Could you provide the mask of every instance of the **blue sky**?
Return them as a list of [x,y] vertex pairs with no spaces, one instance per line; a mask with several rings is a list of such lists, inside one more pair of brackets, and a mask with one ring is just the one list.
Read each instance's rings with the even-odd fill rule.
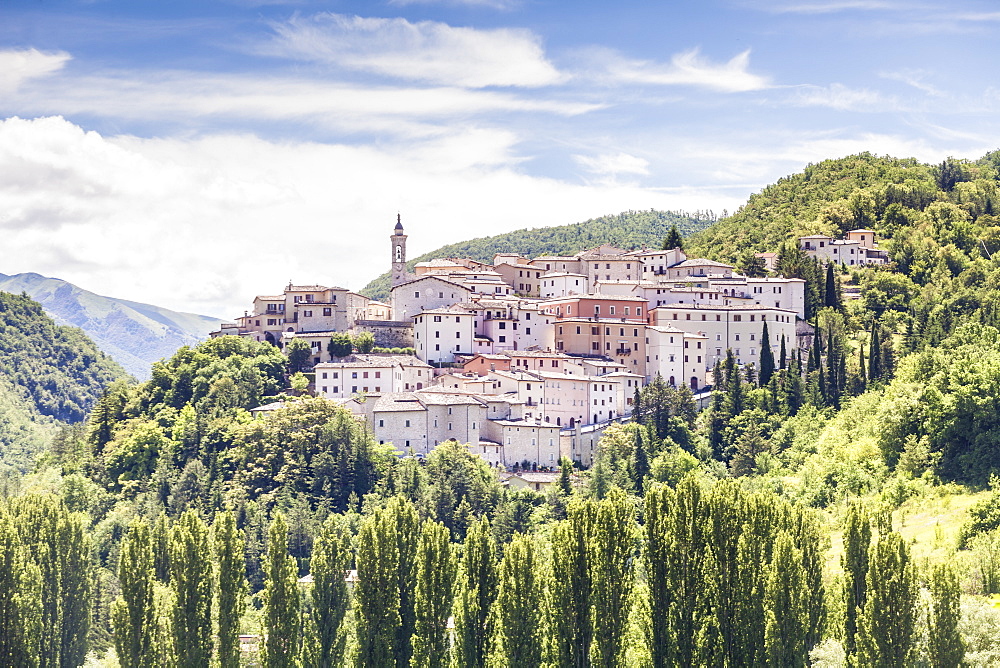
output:
[[708,0],[701,2],[566,2],[523,0],[391,0],[380,2],[221,2],[3,1],[0,13],[0,273],[32,271],[64,278],[97,292],[223,316],[240,314],[255,294],[273,292],[287,282],[336,284],[358,290],[388,264],[386,237],[400,211],[415,254],[457,240],[520,228],[562,224],[629,209],[735,210],[749,194],[811,162],[866,151],[937,162],[948,156],[975,158],[996,147],[1000,89],[995,72],[1000,14],[994,3],[960,0],[945,4],[888,0]]

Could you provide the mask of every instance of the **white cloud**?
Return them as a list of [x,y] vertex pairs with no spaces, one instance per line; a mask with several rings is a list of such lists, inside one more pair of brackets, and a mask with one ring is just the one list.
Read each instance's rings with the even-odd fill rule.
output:
[[895,100],[886,98],[877,92],[866,89],[853,89],[838,83],[834,83],[828,86],[804,86],[800,88],[797,96],[794,101],[801,106],[820,106],[845,111],[870,112],[877,112],[898,111],[898,104]]
[[621,175],[636,175],[645,176],[649,175],[649,160],[622,152],[592,156],[580,155],[574,155],[573,159],[580,165],[590,172],[607,180],[606,182],[614,182]]
[[394,136],[417,137],[441,134],[457,118],[505,113],[537,113],[573,116],[601,108],[598,104],[523,96],[510,92],[475,90],[452,87],[408,88],[262,76],[218,75],[176,71],[153,73],[126,72],[111,76],[93,76],[40,82],[25,88],[15,99],[20,115],[66,114],[90,114],[107,118],[153,120],[173,125],[200,124],[206,120],[243,121],[294,121],[342,132],[377,132]]
[[523,0],[389,0],[389,4],[395,6],[405,6],[419,4],[427,5],[432,4],[451,6],[481,7],[505,10],[512,9],[521,5]]
[[699,49],[692,49],[674,55],[669,65],[665,64],[611,57],[605,54],[609,75],[615,80],[626,83],[664,85],[687,85],[707,88],[723,92],[744,92],[767,88],[770,84],[769,78],[749,72],[750,49],[746,50],[724,63],[713,63],[701,56]]
[[942,97],[946,94],[936,87],[926,82],[925,79],[928,75],[925,71],[908,69],[895,72],[884,72],[879,75],[886,79],[898,81],[924,92],[933,97]]
[[901,9],[900,4],[876,0],[835,0],[824,2],[809,2],[789,4],[767,7],[767,11],[774,13],[815,14],[824,14],[854,10],[871,11],[882,10]]
[[444,243],[526,227],[566,224],[628,209],[706,208],[707,193],[694,189],[659,191],[628,184],[586,185],[519,173],[515,134],[480,129],[408,144],[356,146],[271,142],[242,134],[193,139],[149,139],[101,136],[60,118],[12,119],[0,122],[0,226],[4,241],[0,255],[0,273],[31,271],[62,277],[95,292],[230,318],[247,308],[254,294],[270,292],[289,281],[326,283],[359,289],[386,268],[386,239],[400,210],[414,256]]
[[27,81],[47,76],[63,68],[70,59],[70,55],[64,52],[48,53],[42,52],[35,49],[25,50],[0,50],[0,92],[9,93],[17,90],[21,85]]
[[560,83],[565,77],[547,60],[538,36],[525,29],[505,29],[483,30],[455,26],[433,21],[411,22],[402,18],[368,18],[335,14],[320,14],[308,18],[298,17],[274,26],[278,38],[264,48],[265,53],[304,60],[321,62],[333,67],[355,70],[408,80],[442,85],[475,88],[494,86],[538,87]]

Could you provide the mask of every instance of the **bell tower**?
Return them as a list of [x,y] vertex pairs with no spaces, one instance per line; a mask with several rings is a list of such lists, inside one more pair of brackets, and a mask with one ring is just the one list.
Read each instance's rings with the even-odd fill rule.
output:
[[408,280],[408,275],[406,269],[406,243],[407,237],[404,233],[403,227],[401,223],[401,216],[397,212],[397,222],[394,229],[394,233],[390,236],[391,244],[391,264],[392,268],[391,275],[391,286],[393,287]]

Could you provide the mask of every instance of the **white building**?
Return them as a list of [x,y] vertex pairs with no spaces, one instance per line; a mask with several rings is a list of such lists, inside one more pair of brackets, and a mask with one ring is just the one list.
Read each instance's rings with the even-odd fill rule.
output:
[[330,399],[346,399],[358,394],[407,392],[422,389],[433,381],[433,368],[425,362],[412,355],[355,355],[342,361],[321,363],[315,366],[315,385],[316,393]]
[[457,353],[473,354],[474,350],[474,316],[470,311],[463,309],[440,308],[421,312],[413,317],[414,327],[414,344],[416,356],[422,360],[434,364],[453,362]]

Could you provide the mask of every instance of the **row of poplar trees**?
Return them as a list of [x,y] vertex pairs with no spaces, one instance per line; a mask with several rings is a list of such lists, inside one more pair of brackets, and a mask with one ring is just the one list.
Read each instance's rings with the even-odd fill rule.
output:
[[[137,518],[121,541],[118,574],[120,593],[109,609],[114,643],[123,668],[240,666],[239,632],[260,633],[261,663],[268,668],[353,666],[369,668],[519,667],[708,666],[807,666],[810,651],[826,635],[840,636],[853,666],[903,666],[913,659],[920,619],[917,574],[905,543],[880,519],[853,507],[845,522],[842,588],[824,589],[822,532],[813,514],[769,492],[749,491],[734,480],[708,482],[692,474],[675,486],[653,485],[641,500],[614,489],[605,499],[573,498],[565,517],[537,535],[516,534],[510,543],[498,544],[486,518],[472,523],[462,544],[455,543],[447,526],[421,517],[411,502],[395,496],[355,521],[332,515],[316,536],[305,583],[287,544],[288,528],[280,512],[271,521],[260,614],[247,617],[245,541],[231,513],[218,513],[210,525],[191,509],[174,521],[164,541],[155,526]],[[52,497],[28,496],[0,505],[0,666],[79,666],[83,661],[92,601],[90,547],[82,520]],[[953,572],[941,567],[929,573],[928,658],[934,666],[960,666],[964,652],[958,630],[958,585]],[[826,619],[829,609],[842,610],[843,621]]]

